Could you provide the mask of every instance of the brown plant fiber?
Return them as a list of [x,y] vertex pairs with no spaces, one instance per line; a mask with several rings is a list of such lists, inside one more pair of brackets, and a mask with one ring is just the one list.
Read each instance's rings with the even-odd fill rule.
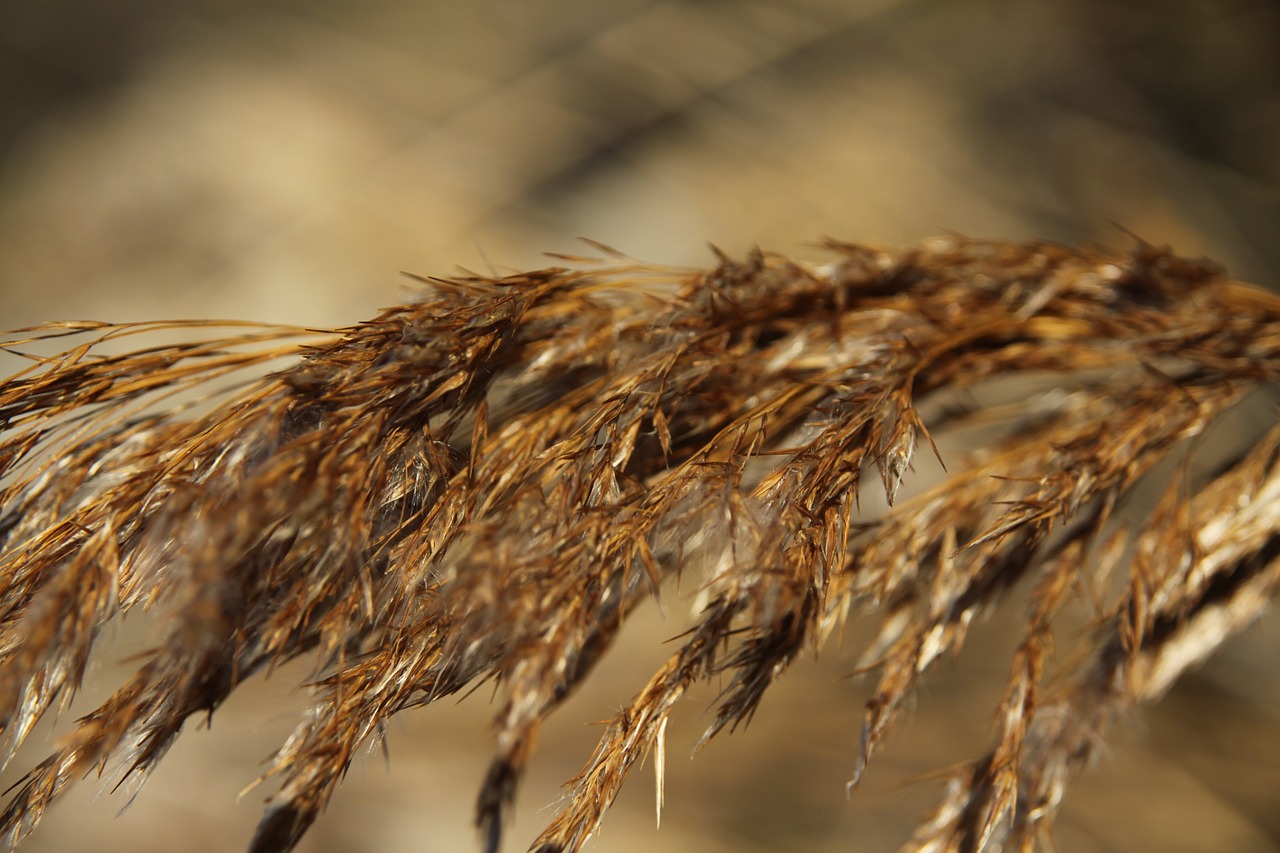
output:
[[[7,334],[3,349],[29,357],[31,366],[0,384],[0,718],[6,762],[45,714],[66,702],[80,683],[103,625],[133,607],[159,612],[166,635],[129,678],[14,787],[0,820],[4,847],[18,845],[67,785],[122,759],[126,778],[147,775],[192,715],[212,713],[245,678],[302,655],[315,662],[314,705],[265,773],[279,782],[249,850],[290,850],[325,807],[355,755],[392,715],[493,681],[498,687],[493,759],[475,813],[484,848],[494,852],[542,723],[606,655],[628,614],[651,598],[689,595],[697,616],[664,663],[612,720],[532,850],[575,851],[595,832],[632,767],[651,753],[660,768],[667,717],[695,681],[721,684],[704,739],[745,723],[795,658],[829,643],[849,619],[879,624],[874,642],[854,654],[874,677],[853,785],[931,664],[960,649],[971,622],[1019,586],[1031,601],[988,752],[952,774],[940,804],[906,845],[909,850],[1017,849],[1044,845],[1057,804],[1118,714],[1150,700],[1260,614],[1280,582],[1280,427],[1207,473],[1173,477],[1160,498],[1121,526],[1114,511],[1143,479],[1244,399],[1280,379],[1280,299],[1145,243],[1127,253],[947,237],[901,251],[830,242],[831,262],[814,266],[763,253],[698,271],[627,265],[426,281],[423,299],[340,331],[202,323],[141,324],[57,323]],[[932,434],[982,423],[973,452],[945,458],[947,477],[907,496],[915,454],[934,454]],[[1050,674],[1052,629],[1068,605],[1087,606],[1094,622],[1083,653]],[[969,412],[948,402],[1011,376],[1040,383],[1025,403]],[[890,508],[876,510],[864,484],[884,492]],[[132,343],[177,333],[181,343]]]

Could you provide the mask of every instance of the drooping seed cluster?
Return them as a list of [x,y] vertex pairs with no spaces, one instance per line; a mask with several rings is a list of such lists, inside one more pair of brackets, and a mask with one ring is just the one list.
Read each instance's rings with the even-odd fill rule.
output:
[[[476,809],[486,848],[494,851],[541,724],[607,653],[627,615],[690,574],[699,610],[668,659],[608,726],[535,850],[576,851],[596,829],[635,762],[662,749],[668,715],[695,681],[722,682],[705,738],[744,723],[786,668],[852,618],[882,626],[861,658],[876,671],[854,781],[932,662],[959,649],[972,620],[1020,586],[1032,602],[988,753],[957,774],[910,844],[923,851],[1034,843],[1047,829],[1071,772],[1087,761],[1116,713],[1160,696],[1173,680],[1254,618],[1280,583],[1280,429],[1272,431],[1194,485],[1179,477],[1136,523],[1117,525],[1114,510],[1152,470],[1280,373],[1280,299],[1232,281],[1211,266],[1141,244],[1128,254],[951,238],[900,251],[830,242],[834,259],[818,267],[759,252],[703,271],[561,268],[498,279],[431,280],[422,299],[340,331],[200,324],[54,324],[9,334],[3,348],[29,357],[31,366],[0,385],[0,728],[7,762],[38,720],[78,687],[103,624],[134,607],[157,609],[168,634],[129,678],[14,788],[0,821],[5,844],[19,843],[66,785],[120,757],[126,778],[146,776],[190,716],[213,711],[247,677],[300,656],[321,670],[312,708],[265,774],[279,780],[250,850],[289,850],[323,809],[355,755],[392,715],[491,680],[500,685],[494,755]],[[895,502],[920,447],[982,415],[992,423],[942,481]],[[1085,601],[1097,615],[1087,654],[1049,678],[1051,627],[1069,601]],[[936,404],[1013,377],[1033,378],[1042,390],[1025,404],[974,412]],[[869,472],[892,505],[880,513],[859,502]],[[120,347],[123,339],[177,331],[183,343]]]

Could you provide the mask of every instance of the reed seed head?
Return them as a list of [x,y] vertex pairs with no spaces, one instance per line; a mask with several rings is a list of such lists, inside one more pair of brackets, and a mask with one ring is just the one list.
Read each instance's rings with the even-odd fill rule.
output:
[[[1272,393],[1280,373],[1280,300],[1198,262],[1140,243],[1127,253],[947,237],[902,250],[828,241],[831,260],[818,266],[760,252],[702,270],[657,269],[633,263],[425,281],[421,299],[344,330],[204,323],[55,323],[7,334],[2,347],[29,364],[0,385],[0,746],[7,762],[40,720],[77,690],[104,624],[137,607],[158,612],[164,639],[15,786],[0,817],[2,845],[16,846],[69,784],[122,760],[124,781],[146,777],[192,715],[212,713],[245,678],[300,657],[314,662],[313,706],[263,775],[278,782],[249,850],[288,851],[321,813],[357,753],[394,714],[494,682],[493,758],[475,810],[484,849],[495,851],[542,724],[607,654],[627,616],[650,599],[689,600],[696,615],[665,661],[609,723],[533,850],[576,851],[596,830],[634,764],[652,752],[661,777],[666,721],[692,684],[721,684],[703,739],[747,723],[770,687],[801,654],[830,644],[849,619],[879,625],[872,643],[852,656],[874,679],[850,786],[855,786],[919,682],[941,657],[959,652],[974,619],[1026,592],[1027,612],[988,750],[952,774],[939,804],[909,841],[908,850],[1016,849],[1043,843],[1065,790],[1120,713],[1151,701],[1260,613],[1280,583],[1280,428],[1207,470],[1170,478],[1153,505],[1137,506],[1132,492],[1250,395]],[[1088,607],[1094,624],[1079,655],[1053,666],[1053,628],[1067,606]],[[1028,383],[1019,402],[983,406],[983,389],[1010,379]],[[920,451],[942,456],[946,477],[914,484],[912,461]],[[966,450],[940,453],[941,439],[964,434]]]

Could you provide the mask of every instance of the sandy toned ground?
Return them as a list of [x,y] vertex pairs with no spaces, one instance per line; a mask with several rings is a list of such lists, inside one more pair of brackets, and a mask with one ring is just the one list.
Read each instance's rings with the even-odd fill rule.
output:
[[[1117,225],[1191,255],[1211,255],[1244,279],[1280,285],[1280,8],[1263,0],[1032,3],[799,0],[483,0],[474,3],[325,0],[45,3],[16,0],[0,7],[0,328],[64,318],[228,317],[344,325],[407,297],[399,271],[503,270],[548,264],[541,251],[588,252],[574,237],[593,237],[650,262],[706,264],[708,241],[734,254],[755,245],[817,257],[816,237],[900,243],[951,230],[984,236],[1126,243]],[[637,774],[591,849],[608,852],[894,850],[936,791],[912,778],[977,753],[1007,668],[1008,640],[999,620],[978,629],[957,666],[940,666],[852,802],[844,800],[866,688],[834,650],[790,674],[747,732],[721,739],[687,762],[709,694],[693,697],[672,726],[664,825],[654,829],[651,774]],[[1271,615],[1116,739],[1113,756],[1078,786],[1058,825],[1061,850],[1280,850],[1280,621]],[[262,790],[236,800],[304,706],[285,674],[249,684],[204,728],[195,722],[128,812],[90,781],[53,812],[24,851],[222,851],[243,848],[258,817]],[[472,849],[471,802],[486,762],[486,696],[405,716],[389,733],[390,765],[375,753],[358,765],[301,851],[452,851]],[[522,849],[553,812],[545,807],[591,751],[593,728],[641,685],[684,617],[641,613],[591,685],[563,709],[543,740],[507,849]],[[102,695],[120,660],[146,646],[147,625],[126,623],[76,711]],[[34,762],[49,744],[42,735],[21,756]]]

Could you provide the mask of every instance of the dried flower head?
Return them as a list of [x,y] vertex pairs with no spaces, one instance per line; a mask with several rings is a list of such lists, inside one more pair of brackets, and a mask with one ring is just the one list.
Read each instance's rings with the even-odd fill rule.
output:
[[[760,252],[701,271],[559,268],[501,278],[430,279],[422,299],[347,329],[325,331],[245,325],[57,323],[8,334],[4,348],[31,363],[0,386],[0,723],[6,762],[40,719],[77,690],[102,626],[133,607],[157,610],[166,635],[124,682],[15,785],[0,820],[4,846],[16,846],[69,784],[119,758],[125,780],[146,777],[192,715],[211,713],[249,676],[302,656],[315,662],[314,705],[264,774],[279,781],[249,850],[289,850],[322,811],[356,754],[392,715],[490,681],[498,685],[494,755],[476,807],[484,848],[494,852],[541,725],[608,652],[627,616],[647,599],[696,591],[696,619],[661,666],[610,723],[533,850],[576,851],[596,830],[634,764],[651,753],[661,774],[667,717],[695,681],[721,683],[704,739],[748,721],[767,690],[799,655],[822,646],[850,618],[880,624],[859,664],[875,674],[853,785],[930,665],[961,647],[972,620],[1020,587],[1030,604],[988,752],[955,773],[908,847],[921,851],[1017,848],[1042,842],[1074,770],[1089,760],[1116,714],[1152,699],[1261,612],[1280,581],[1280,427],[1210,470],[1168,478],[1162,497],[1117,523],[1115,509],[1162,464],[1280,372],[1280,298],[1232,281],[1212,266],[1140,244],[1130,254],[950,238],[902,251],[831,242],[834,261],[815,267]],[[1081,653],[1051,670],[1052,628],[1069,602],[1088,606],[1095,622]],[[972,450],[944,459],[949,475],[926,488],[910,483],[914,454],[951,432],[967,431]],[[957,408],[996,380],[1028,381],[1023,403]],[[139,337],[177,334],[180,342],[131,345]],[[889,508],[876,509],[864,486],[882,490]]]

